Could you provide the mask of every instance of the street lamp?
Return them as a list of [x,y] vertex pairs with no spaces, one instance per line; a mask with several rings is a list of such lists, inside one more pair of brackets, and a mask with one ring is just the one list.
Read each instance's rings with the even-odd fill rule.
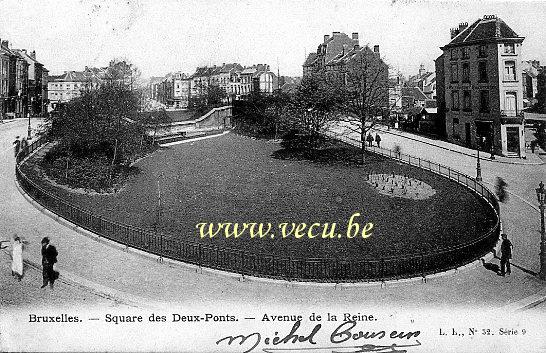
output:
[[541,214],[541,241],[540,262],[541,264],[539,276],[541,280],[546,280],[546,242],[545,219],[545,215],[544,217],[545,209],[545,205],[546,191],[544,188],[544,183],[541,181],[538,188],[536,189],[537,197],[539,203],[539,207]]
[[[30,118],[31,114],[30,113],[31,109],[29,109],[28,113],[27,111],[28,121],[28,133],[27,140],[31,140],[32,139],[31,132],[31,123]],[[35,97],[32,97],[31,99],[31,103],[33,106],[34,98]]]
[[477,156],[476,176],[476,181],[481,182],[482,180],[481,172],[480,155],[480,145],[483,140],[483,137],[479,136],[481,137],[478,137]]

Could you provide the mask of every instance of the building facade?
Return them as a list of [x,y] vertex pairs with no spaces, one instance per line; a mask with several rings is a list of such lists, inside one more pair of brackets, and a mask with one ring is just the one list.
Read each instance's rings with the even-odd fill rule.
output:
[[352,33],[351,37],[344,33],[340,32],[333,32],[332,36],[328,35],[324,35],[323,42],[317,47],[317,51],[309,54],[306,59],[303,65],[303,76],[305,77],[310,75],[314,72],[321,70],[337,56],[341,53],[351,51],[355,46],[359,45],[358,33]]
[[92,68],[86,67],[84,71],[67,71],[61,75],[53,76],[49,76],[47,84],[48,112],[55,110],[60,105],[66,103],[72,99],[80,96],[82,92],[87,90],[96,89],[104,82],[107,68]]
[[[16,48],[15,52],[28,63],[28,83],[27,94],[25,98],[25,102],[28,107],[26,112],[35,115],[46,113],[47,91],[47,85],[43,82],[44,78],[47,78],[47,74],[43,75],[47,71],[41,63],[36,60],[36,52],[34,51],[28,53],[26,49],[18,50]],[[45,92],[43,91],[45,86]]]
[[[522,45],[524,38],[519,36],[503,21],[495,16],[485,16],[469,26],[465,23],[460,24],[458,28],[451,29],[451,41],[442,48],[443,54],[436,62],[437,67],[436,78],[443,82],[443,97],[438,96],[440,112],[444,114],[446,134],[448,141],[472,148],[478,148],[506,156],[525,158],[525,146],[523,116],[523,99],[521,57]],[[439,63],[443,63],[443,68],[438,68]]]

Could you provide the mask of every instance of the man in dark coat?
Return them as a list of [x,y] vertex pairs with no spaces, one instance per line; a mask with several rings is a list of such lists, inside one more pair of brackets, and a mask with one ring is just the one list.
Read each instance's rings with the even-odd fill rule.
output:
[[377,144],[377,147],[380,147],[381,138],[379,134],[377,133],[376,132],[375,140]]
[[374,139],[372,135],[371,134],[370,132],[367,136],[367,138],[366,138],[368,142],[369,147],[373,147],[372,146]]
[[19,140],[19,136],[16,136],[16,140],[13,142],[14,148],[14,154],[16,158],[20,150],[21,145],[21,141]]
[[507,239],[507,235],[506,234],[502,234],[501,253],[501,270],[500,275],[504,277],[506,273],[509,274],[511,273],[510,260],[512,257],[512,250],[513,246],[511,242]]
[[51,288],[53,288],[54,282],[58,276],[58,272],[54,271],[54,265],[57,261],[57,257],[58,253],[55,247],[50,244],[49,238],[45,237],[41,240],[42,247],[41,251],[42,255],[43,277],[43,285],[40,287],[42,288],[46,287],[49,282]]

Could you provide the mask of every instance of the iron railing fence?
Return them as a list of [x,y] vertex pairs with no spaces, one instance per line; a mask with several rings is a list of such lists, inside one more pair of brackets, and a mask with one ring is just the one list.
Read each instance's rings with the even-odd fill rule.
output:
[[[200,266],[247,275],[287,280],[333,282],[381,281],[427,275],[461,266],[482,256],[493,248],[498,240],[500,228],[498,202],[492,193],[472,178],[442,165],[415,157],[376,147],[370,148],[371,151],[436,173],[464,185],[484,198],[495,211],[497,219],[483,233],[470,242],[430,252],[375,259],[309,258],[294,258],[286,256],[249,252],[239,249],[202,243],[185,238],[151,231],[113,221],[65,201],[56,195],[44,189],[21,171],[21,167],[26,157],[48,142],[47,136],[37,139],[17,155],[16,177],[21,187],[33,199],[48,210],[86,230],[121,244],[160,256]],[[345,137],[340,138],[350,143],[356,141]]]

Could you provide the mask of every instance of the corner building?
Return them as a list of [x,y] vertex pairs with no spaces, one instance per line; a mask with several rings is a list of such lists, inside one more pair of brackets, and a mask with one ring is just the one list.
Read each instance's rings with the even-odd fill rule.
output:
[[436,61],[436,74],[443,86],[438,95],[438,103],[445,120],[445,133],[449,141],[461,145],[482,150],[504,156],[525,158],[525,146],[523,112],[522,66],[521,54],[524,38],[519,36],[503,21],[495,16],[483,16],[468,27],[468,23],[461,23],[458,28],[451,29],[451,42],[440,48],[444,52]]

